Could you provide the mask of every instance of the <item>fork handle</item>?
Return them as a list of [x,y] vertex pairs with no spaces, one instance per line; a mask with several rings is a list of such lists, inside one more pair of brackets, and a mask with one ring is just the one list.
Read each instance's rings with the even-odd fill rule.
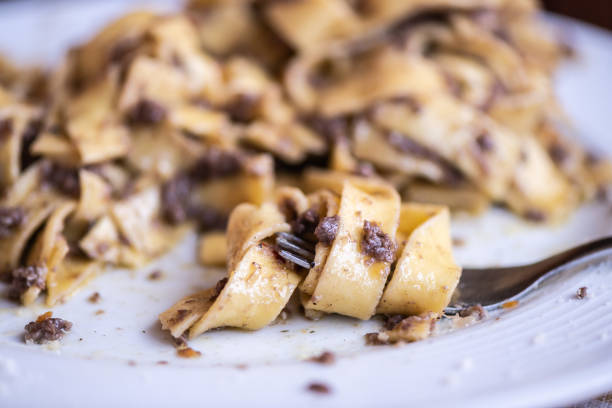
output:
[[[602,251],[612,248],[612,236],[588,242],[564,251],[532,264],[508,267],[475,269],[465,268],[458,286],[458,296],[455,301],[459,304],[480,304],[487,309],[495,309],[497,305],[520,296],[536,282],[541,278],[559,267],[593,254]],[[447,313],[452,313],[461,309],[452,306],[447,308]]]
[[609,236],[582,244],[552,256],[543,260],[524,267],[533,269],[534,274],[541,276],[548,272],[561,266],[595,253],[612,248],[612,236]]

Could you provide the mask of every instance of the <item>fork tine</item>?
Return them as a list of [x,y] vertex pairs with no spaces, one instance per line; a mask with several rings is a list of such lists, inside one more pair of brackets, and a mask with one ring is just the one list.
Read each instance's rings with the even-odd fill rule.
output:
[[308,259],[314,259],[314,253],[308,250],[288,241],[282,237],[277,237],[276,244],[281,248],[291,252],[303,258]]
[[310,252],[314,252],[315,248],[315,244],[311,242],[307,241],[292,234],[284,232],[282,232],[277,234],[277,237],[283,238],[286,241],[292,244],[294,244],[302,248],[309,250]]
[[281,257],[302,267],[308,269],[312,268],[313,264],[310,262],[293,254],[293,253],[283,249],[279,249],[278,253]]
[[309,269],[313,267],[315,255],[314,250],[314,244],[304,240],[294,235],[287,233],[276,233],[275,240],[279,255],[285,259],[298,265],[304,268]]

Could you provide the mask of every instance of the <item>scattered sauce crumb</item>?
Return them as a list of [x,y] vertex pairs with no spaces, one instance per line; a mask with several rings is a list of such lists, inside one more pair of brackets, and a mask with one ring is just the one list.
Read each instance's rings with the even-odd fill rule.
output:
[[462,317],[466,317],[475,316],[478,320],[482,320],[487,317],[487,313],[485,309],[480,304],[476,304],[463,309],[459,311],[459,316]]
[[95,292],[90,296],[88,297],[88,301],[91,303],[97,303],[101,300],[101,296],[99,292]]
[[132,360],[130,360],[127,362],[128,366],[132,366],[132,367],[137,365],[136,361]]
[[325,365],[330,365],[335,363],[335,355],[329,351],[325,351],[319,355],[313,357],[309,359],[309,361]]
[[105,313],[105,311],[101,309],[100,309],[96,311],[95,314],[96,315],[101,315]]
[[201,352],[195,350],[189,347],[184,347],[186,348],[181,348],[177,350],[177,354],[179,357],[186,358],[196,358],[201,356]]
[[311,392],[319,394],[328,394],[332,391],[331,390],[329,386],[325,384],[317,382],[313,382],[308,385],[307,389]]
[[453,236],[452,241],[453,246],[458,247],[463,247],[465,244],[466,243],[464,239],[460,237],[454,237]]
[[185,336],[184,335],[174,339],[174,343],[177,350],[177,356],[184,358],[196,358],[201,356],[201,352],[195,350],[188,346]]
[[153,271],[148,275],[148,279],[154,281],[159,280],[163,277],[163,273],[161,270],[157,269]]
[[578,299],[583,299],[587,297],[588,296],[587,287],[580,287],[577,291],[575,297]]
[[161,361],[157,361],[157,363],[155,364],[160,365],[168,365],[168,361],[162,360]]
[[248,365],[246,364],[237,364],[235,367],[240,370],[244,370],[248,369]]
[[514,308],[518,306],[519,302],[518,300],[512,300],[514,301],[509,301],[502,304],[502,308],[505,309],[509,309]]
[[24,339],[27,344],[34,343],[41,344],[58,340],[62,338],[72,327],[72,323],[60,318],[52,318],[52,312],[49,311],[39,316],[36,321],[33,321],[29,323],[24,327],[25,331]]

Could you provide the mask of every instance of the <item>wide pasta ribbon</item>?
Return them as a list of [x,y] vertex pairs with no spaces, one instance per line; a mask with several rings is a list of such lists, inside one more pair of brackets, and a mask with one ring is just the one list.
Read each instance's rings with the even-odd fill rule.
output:
[[[192,338],[210,329],[225,326],[254,330],[266,326],[278,316],[299,284],[300,297],[307,316],[319,317],[326,313],[335,313],[368,320],[375,313],[403,314],[410,315],[428,313],[438,316],[449,302],[460,277],[460,270],[452,256],[450,234],[449,211],[445,207],[415,204],[401,204],[399,196],[391,186],[381,181],[353,178],[343,183],[339,193],[328,190],[319,190],[306,196],[296,188],[279,188],[275,203],[266,203],[259,207],[249,204],[239,205],[231,215],[228,230],[228,278],[219,282],[216,287],[188,296],[160,315],[161,326],[177,338],[187,331]],[[279,257],[272,242],[274,233],[292,231],[310,239],[324,236],[318,229],[326,222],[334,226],[324,235],[329,241],[319,239],[315,247],[314,266],[304,274],[293,264]],[[392,255],[376,252],[382,248],[367,249],[368,244],[375,246],[386,241],[387,247],[381,250],[392,251]],[[373,242],[365,242],[368,227],[374,230]]]

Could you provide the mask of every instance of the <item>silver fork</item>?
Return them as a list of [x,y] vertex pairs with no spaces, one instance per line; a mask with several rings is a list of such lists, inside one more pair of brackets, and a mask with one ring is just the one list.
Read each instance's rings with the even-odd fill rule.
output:
[[[534,263],[519,266],[484,268],[467,268],[463,269],[461,278],[454,296],[453,305],[445,308],[445,314],[452,315],[457,313],[469,306],[478,304],[488,311],[496,310],[502,307],[505,303],[520,299],[544,281],[560,271],[561,267],[586,257],[612,248],[612,237],[605,237],[572,248]],[[303,240],[289,233],[279,233],[276,238],[280,256],[305,268],[312,267],[314,256],[314,244]]]
[[298,237],[293,234],[283,232],[276,234],[275,239],[278,254],[283,258],[304,268],[309,269],[314,266],[315,250],[315,244]]

